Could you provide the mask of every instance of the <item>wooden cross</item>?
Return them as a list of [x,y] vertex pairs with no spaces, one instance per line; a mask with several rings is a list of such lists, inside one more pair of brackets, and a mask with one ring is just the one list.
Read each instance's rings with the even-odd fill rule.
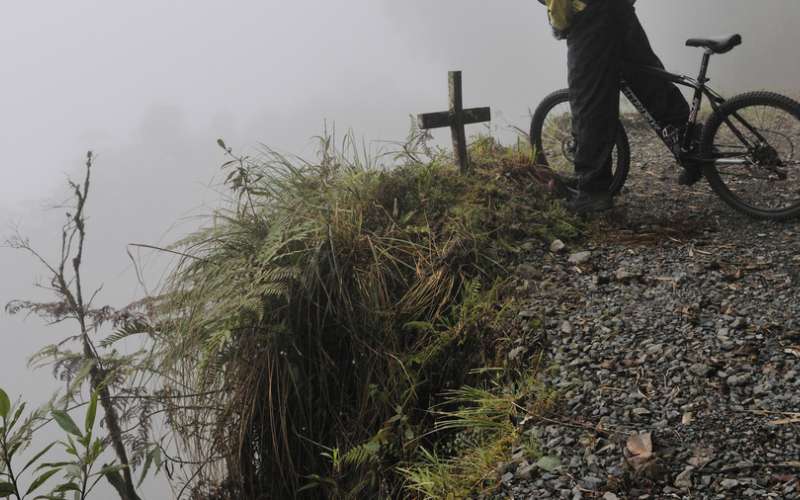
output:
[[426,130],[447,127],[451,129],[453,145],[456,162],[459,166],[462,174],[466,174],[469,170],[469,165],[465,129],[465,125],[491,121],[491,111],[489,107],[481,108],[463,109],[462,94],[462,84],[461,71],[450,71],[449,76],[449,111],[421,114],[417,116],[419,128]]

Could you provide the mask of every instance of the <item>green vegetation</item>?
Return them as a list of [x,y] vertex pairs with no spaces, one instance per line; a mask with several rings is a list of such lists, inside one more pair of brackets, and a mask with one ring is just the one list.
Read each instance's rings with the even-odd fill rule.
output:
[[[53,366],[54,375],[67,382],[67,392],[59,399],[62,406],[81,406],[85,401],[90,407],[84,436],[66,412],[51,405],[32,413],[31,420],[41,420],[41,413],[49,411],[60,426],[75,438],[68,436],[65,451],[74,457],[74,462],[59,462],[44,474],[54,475],[62,468],[67,469],[65,488],[59,495],[73,490],[81,499],[91,490],[99,479],[105,477],[118,492],[122,500],[139,500],[132,476],[132,468],[154,453],[150,439],[148,418],[137,419],[137,414],[147,409],[149,400],[146,396],[147,375],[152,371],[144,352],[124,357],[111,347],[112,342],[95,343],[95,338],[107,323],[117,330],[108,340],[121,337],[124,332],[142,332],[144,314],[139,311],[146,303],[135,303],[121,310],[105,306],[96,306],[95,301],[102,287],[89,294],[82,279],[87,230],[86,204],[89,197],[93,157],[91,150],[86,156],[85,175],[81,182],[69,181],[73,204],[66,209],[66,220],[59,233],[60,246],[57,260],[50,261],[25,238],[17,234],[5,243],[9,247],[23,252],[38,262],[48,273],[48,290],[54,297],[49,301],[14,300],[5,306],[9,314],[25,313],[39,317],[49,324],[71,323],[78,332],[54,344],[45,347],[31,357],[30,364]],[[105,466],[98,472],[92,472],[92,466],[106,448],[113,451],[119,466]],[[102,407],[105,436],[92,440],[92,428],[98,404]],[[22,449],[29,443],[31,428],[24,426],[16,435]],[[5,450],[9,472],[14,446]],[[75,480],[80,482],[78,489],[72,488]],[[131,424],[127,430],[122,429],[124,424]]]
[[[69,310],[88,322],[79,339],[88,347],[78,359],[104,370],[89,376],[89,385],[119,411],[119,421],[134,421],[131,430],[110,433],[118,456],[122,457],[116,439],[133,450],[130,467],[121,467],[119,496],[134,495],[131,473],[141,465],[143,478],[154,461],[159,469],[186,471],[183,488],[194,498],[457,498],[496,487],[496,467],[514,446],[525,446],[535,458],[537,445],[513,422],[549,409],[554,397],[542,389],[537,366],[509,362],[507,355],[517,329],[517,285],[512,272],[530,249],[578,237],[582,229],[547,193],[548,175],[535,167],[527,144],[505,147],[488,137],[478,138],[470,148],[474,173],[460,177],[447,153],[427,145],[424,135],[415,133],[397,151],[371,153],[349,136],[337,144],[332,137],[322,138],[318,161],[311,162],[266,150],[257,157],[239,156],[219,140],[229,159],[223,166],[230,195],[200,231],[163,250],[182,257],[161,294],[119,311],[90,312],[89,304]],[[123,358],[112,347],[134,335],[147,335],[148,349]],[[155,439],[149,434],[156,414],[169,429],[169,438]],[[96,347],[89,338],[106,321],[115,331]],[[36,304],[22,303],[11,308],[42,311]],[[65,354],[53,347],[46,354],[64,361]],[[70,373],[84,365],[74,361]]]
[[[21,500],[35,494],[37,499],[64,499],[69,492],[73,498],[84,500],[104,477],[119,484],[119,473],[125,466],[112,463],[97,467],[97,463],[108,446],[105,440],[96,436],[96,419],[98,403],[98,393],[92,394],[86,411],[83,429],[78,426],[66,410],[54,409],[54,401],[24,416],[25,402],[19,402],[12,404],[6,392],[0,389],[0,497]],[[55,422],[64,432],[64,440],[51,442],[36,453],[19,469],[15,461],[32,445],[33,434],[51,422]],[[45,461],[48,455],[56,445],[61,445],[68,458],[60,461]],[[39,491],[53,478],[58,483],[45,495]],[[22,484],[22,478],[27,475],[33,478],[25,488]]]
[[529,149],[502,147],[490,138],[480,138],[471,148],[475,173],[460,177],[444,153],[427,148],[422,137],[416,135],[393,159],[393,168],[383,168],[348,136],[337,150],[332,139],[323,139],[319,162],[304,162],[267,151],[257,159],[237,156],[220,141],[230,158],[227,181],[233,193],[229,208],[215,213],[211,225],[169,249],[187,256],[175,272],[163,305],[167,318],[161,328],[174,332],[160,338],[161,369],[172,378],[198,395],[189,406],[199,409],[177,414],[175,430],[188,442],[199,443],[193,461],[226,460],[229,483],[243,496],[289,497],[301,492],[310,496],[349,497],[361,493],[401,496],[406,478],[400,471],[457,429],[436,424],[439,405],[447,401],[447,392],[487,381],[470,369],[501,364],[497,350],[505,304],[514,299],[506,278],[523,242],[576,237],[578,229],[557,203],[551,201],[534,175]]

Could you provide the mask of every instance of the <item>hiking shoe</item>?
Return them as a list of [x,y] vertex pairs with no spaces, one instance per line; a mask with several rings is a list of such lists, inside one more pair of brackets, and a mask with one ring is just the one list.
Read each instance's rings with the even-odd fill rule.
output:
[[572,190],[577,190],[579,183],[579,179],[575,176],[553,172],[553,177],[564,186]]
[[[695,160],[687,159],[680,162],[683,169],[678,179],[678,184],[684,186],[690,186],[696,184],[703,176],[703,172],[702,163]],[[692,144],[691,153],[696,155],[699,152],[702,135],[702,126],[696,126],[692,132],[693,137]]]
[[611,193],[607,191],[593,192],[581,191],[577,191],[564,203],[567,210],[578,215],[583,215],[610,210],[613,206],[613,197]]
[[682,165],[683,169],[678,179],[678,184],[684,186],[690,186],[695,184],[703,178],[702,167],[698,164],[693,164],[687,161],[686,164]]
[[551,172],[548,187],[550,193],[557,199],[568,199],[574,196],[578,189],[578,178],[561,174],[555,172]]

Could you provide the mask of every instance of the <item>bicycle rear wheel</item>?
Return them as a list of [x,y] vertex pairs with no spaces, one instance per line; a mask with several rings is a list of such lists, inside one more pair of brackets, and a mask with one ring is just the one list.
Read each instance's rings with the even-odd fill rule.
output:
[[704,158],[714,159],[704,164],[704,173],[713,190],[731,207],[754,218],[777,220],[783,220],[800,214],[800,104],[790,98],[770,92],[753,92],[738,96],[726,102],[709,119],[704,127],[701,145],[701,153]]
[[[536,162],[541,165],[546,165],[562,176],[574,176],[575,139],[572,130],[572,114],[569,102],[569,89],[564,89],[552,93],[546,97],[537,108],[532,118],[530,137],[536,156]],[[609,190],[613,194],[617,194],[623,186],[627,178],[630,165],[630,146],[623,124],[619,123],[616,144],[612,152],[612,167],[613,179]]]

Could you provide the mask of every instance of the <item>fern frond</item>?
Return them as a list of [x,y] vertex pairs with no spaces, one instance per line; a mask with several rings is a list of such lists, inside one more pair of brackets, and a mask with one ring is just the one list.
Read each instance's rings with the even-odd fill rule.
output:
[[138,320],[127,322],[116,328],[114,332],[103,339],[98,343],[99,347],[105,349],[110,347],[126,338],[138,335],[147,334],[152,332],[151,325],[144,321]]

